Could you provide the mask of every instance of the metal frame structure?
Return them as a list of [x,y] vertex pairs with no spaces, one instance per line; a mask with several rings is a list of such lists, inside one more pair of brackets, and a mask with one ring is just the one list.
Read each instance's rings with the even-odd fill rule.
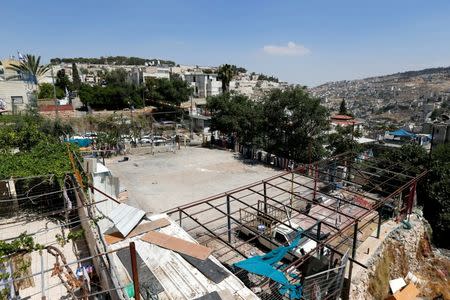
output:
[[[400,161],[385,168],[378,167],[384,162],[377,158],[361,159],[350,153],[347,153],[311,164],[299,166],[295,169],[236,189],[169,210],[166,213],[176,219],[182,227],[202,244],[210,246],[214,249],[213,253],[223,264],[230,264],[255,255],[256,241],[260,239],[278,246],[273,240],[241,220],[241,211],[246,210],[293,229],[297,230],[291,221],[310,232],[307,237],[316,242],[316,248],[290,262],[283,271],[286,273],[294,268],[300,270],[312,256],[322,260],[326,251],[329,270],[334,268],[333,259],[342,258],[348,250],[349,270],[348,279],[351,280],[353,264],[366,268],[364,264],[356,260],[356,250],[361,242],[374,231],[370,225],[376,225],[376,237],[379,238],[382,219],[380,211],[385,204],[390,203],[395,207],[395,217],[399,220],[411,212],[416,184],[428,171],[418,172],[410,166],[403,166]],[[289,216],[281,221],[268,213],[267,206],[277,207]],[[263,279],[258,285],[262,290],[269,293],[274,283]],[[245,238],[238,234],[239,228],[245,228],[254,234]],[[334,290],[332,300],[341,293]],[[342,170],[338,175],[337,166]],[[278,294],[279,299],[284,298]]]

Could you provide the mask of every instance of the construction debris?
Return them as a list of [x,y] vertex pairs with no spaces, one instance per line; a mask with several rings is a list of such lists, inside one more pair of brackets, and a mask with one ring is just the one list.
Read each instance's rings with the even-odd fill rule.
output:
[[144,235],[141,239],[146,242],[154,244],[164,248],[188,255],[195,258],[202,260],[206,260],[213,250],[209,248],[196,243],[191,242],[178,238],[163,233],[151,231]]
[[390,296],[385,300],[410,300],[417,299],[415,298],[419,295],[419,291],[417,288],[414,284],[415,283],[409,283],[406,287],[399,291],[398,291],[391,296]]
[[406,286],[406,283],[404,279],[400,277],[401,278],[394,279],[389,281],[389,285],[392,293],[394,294],[398,291],[402,289],[402,288]]

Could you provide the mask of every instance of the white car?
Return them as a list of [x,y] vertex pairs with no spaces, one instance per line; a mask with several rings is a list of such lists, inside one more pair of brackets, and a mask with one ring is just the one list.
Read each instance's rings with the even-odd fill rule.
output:
[[147,135],[143,136],[142,136],[140,140],[140,143],[147,143],[145,144],[149,143],[153,143],[151,142],[153,141],[151,137]]
[[165,144],[167,141],[167,139],[161,136],[154,136],[153,138],[153,142],[156,146]]

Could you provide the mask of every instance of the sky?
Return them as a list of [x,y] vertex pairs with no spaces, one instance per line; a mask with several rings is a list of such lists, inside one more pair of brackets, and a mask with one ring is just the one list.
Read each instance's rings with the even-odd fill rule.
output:
[[39,55],[47,62],[54,57],[94,57],[118,55],[168,59],[180,64],[208,66],[217,66],[224,63],[234,64],[255,72],[275,76],[284,81],[310,86],[314,86],[330,81],[347,80],[440,66],[450,66],[450,1],[384,0],[371,1],[321,0],[268,1],[262,0],[160,0],[57,0],[29,0],[13,1],[2,1],[0,29],[0,58],[17,55],[17,51]]

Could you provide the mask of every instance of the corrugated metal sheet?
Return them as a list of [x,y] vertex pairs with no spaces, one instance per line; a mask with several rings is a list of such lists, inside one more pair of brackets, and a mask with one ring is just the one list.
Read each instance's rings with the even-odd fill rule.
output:
[[97,162],[96,166],[96,170],[95,174],[105,173],[109,173],[110,171],[106,166],[101,163]]
[[[168,299],[181,299],[186,300],[195,299],[215,291],[219,291],[228,290],[236,300],[255,300],[260,299],[249,289],[234,275],[230,272],[212,255],[208,258],[224,272],[229,275],[218,284],[208,278],[176,252],[140,240],[141,235],[108,246],[112,249],[116,249],[128,246],[130,241],[134,241],[136,246],[136,251],[164,288],[164,291],[158,294],[158,298],[163,300]],[[197,242],[176,223],[170,219],[171,225],[157,230],[160,232],[192,242]],[[131,278],[131,274],[122,269],[129,278],[120,284],[127,284]],[[149,217],[153,220],[163,217],[167,218],[167,214]]]
[[129,234],[132,230],[141,220],[145,216],[145,212],[137,208],[122,203],[112,210],[108,217],[108,218],[112,220],[116,229],[125,237]]

